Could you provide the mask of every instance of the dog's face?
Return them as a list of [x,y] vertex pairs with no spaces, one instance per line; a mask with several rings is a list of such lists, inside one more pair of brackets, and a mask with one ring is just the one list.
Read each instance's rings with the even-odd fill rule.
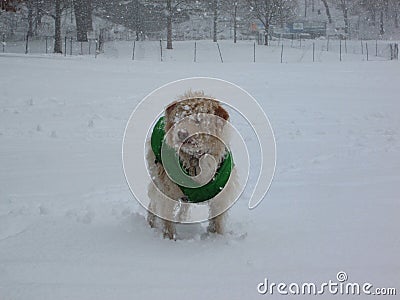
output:
[[186,168],[190,175],[197,175],[199,171],[199,160],[203,155],[208,154],[212,155],[219,163],[226,154],[226,147],[222,141],[225,121],[229,120],[229,115],[217,100],[199,96],[195,96],[185,100],[174,102],[167,107],[165,111],[165,130],[167,133],[166,142],[172,147],[176,149],[179,144],[180,148],[179,155],[184,167]]

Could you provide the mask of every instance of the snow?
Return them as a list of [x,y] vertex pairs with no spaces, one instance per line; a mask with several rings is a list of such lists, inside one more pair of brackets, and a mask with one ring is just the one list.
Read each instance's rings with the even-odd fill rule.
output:
[[[21,55],[0,54],[0,299],[183,299],[258,299],[257,286],[266,276],[272,281],[301,282],[334,280],[338,271],[346,271],[350,281],[370,282],[379,287],[399,287],[400,267],[399,209],[400,159],[399,79],[400,66],[397,61],[365,61],[361,55],[349,55],[339,64],[337,56],[313,64],[310,59],[297,61],[302,49],[290,51],[284,64],[279,63],[280,52],[274,59],[252,63],[252,50],[245,45],[229,51],[228,44],[221,43],[225,64],[220,64],[218,55],[193,63],[192,43],[176,43],[176,52],[165,51],[165,61],[161,63],[149,43],[137,44],[145,59],[131,62],[131,43],[114,43],[106,45],[106,53],[95,58],[87,56]],[[247,201],[240,199],[230,211],[229,235],[202,237],[204,225],[180,226],[178,241],[163,240],[161,231],[149,229],[144,218],[145,212],[131,195],[123,174],[121,156],[122,140],[126,123],[136,104],[155,88],[171,81],[192,76],[209,76],[225,79],[241,86],[258,100],[270,119],[277,140],[277,166],[274,180],[265,200],[254,210],[247,210]],[[233,58],[246,56],[249,50],[249,61]],[[347,300],[360,296],[345,296]],[[207,50],[207,43],[200,42]]]

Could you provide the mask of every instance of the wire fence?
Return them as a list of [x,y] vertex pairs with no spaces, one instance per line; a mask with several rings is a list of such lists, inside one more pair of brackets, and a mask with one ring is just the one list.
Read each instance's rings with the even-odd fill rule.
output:
[[[55,41],[53,36],[48,36],[37,38],[31,38],[27,37],[23,40],[7,40],[6,36],[2,35],[0,43],[0,53],[29,54],[52,54],[54,51],[54,43]],[[78,42],[75,38],[68,36],[62,37],[62,49],[63,55],[75,56],[76,55],[91,55],[95,56],[101,52],[103,47],[101,43],[99,43],[98,39],[90,39],[86,42]]]
[[[244,63],[248,62],[257,63],[273,63],[332,62],[398,60],[398,43],[393,41],[375,40],[358,40],[322,39],[311,40],[275,38],[269,41],[269,46],[260,45],[254,41],[239,41],[235,44],[230,40],[223,40],[216,43],[207,40],[191,41],[175,41],[173,50],[166,49],[166,42],[162,40],[156,41],[122,41],[118,40],[104,42],[100,39],[91,39],[86,42],[78,42],[74,37],[66,36],[62,39],[63,56],[90,56],[97,57],[98,55],[136,61],[181,62],[210,63]],[[0,53],[8,53],[49,55],[53,53],[55,39],[51,36],[33,39],[27,38],[23,41],[8,41],[4,34],[1,38]]]

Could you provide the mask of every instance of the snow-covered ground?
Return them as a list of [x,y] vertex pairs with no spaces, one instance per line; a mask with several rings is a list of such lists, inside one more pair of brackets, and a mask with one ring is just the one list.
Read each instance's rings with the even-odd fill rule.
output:
[[[235,56],[244,55],[245,51],[234,54],[225,48],[226,64],[218,63],[217,51],[214,61],[208,60],[193,63],[192,43],[176,43],[176,51],[187,52],[187,60],[167,59],[176,55],[166,51],[164,63],[151,59],[132,62],[129,44],[113,44],[114,56],[109,51],[97,58],[85,56],[66,57],[48,56],[0,55],[0,299],[214,299],[249,299],[264,298],[257,293],[257,285],[266,277],[273,282],[324,282],[335,279],[338,271],[346,271],[350,282],[370,282],[376,287],[396,287],[398,294],[400,273],[399,198],[400,173],[399,62],[381,61],[365,62],[358,56],[341,63],[334,60],[312,63],[309,57],[301,63],[279,63],[279,51],[274,63],[252,62],[251,49],[248,62],[234,62]],[[240,85],[256,98],[269,116],[277,140],[277,165],[275,178],[264,202],[254,210],[247,210],[247,202],[240,199],[230,211],[229,229],[234,233],[200,239],[201,225],[179,227],[181,236],[177,241],[162,240],[162,232],[148,228],[144,218],[145,212],[131,195],[122,172],[121,149],[125,125],[135,105],[152,90],[170,81],[190,76],[210,76],[224,79]],[[145,46],[142,52],[145,58],[152,50]],[[342,296],[345,299],[363,299],[358,296]],[[325,294],[326,299],[342,297]],[[296,61],[298,54],[287,58]],[[284,297],[276,294],[263,297]]]
[[[398,41],[382,40],[350,40],[346,41],[330,38],[329,40],[324,38],[313,40],[285,39],[273,38],[270,42],[270,47],[256,44],[255,55],[256,63],[280,63],[282,58],[282,63],[293,63],[314,62],[340,62],[340,48],[342,48],[342,61],[390,60],[390,43],[398,43]],[[163,46],[162,57],[163,62],[176,62],[189,63],[194,61],[196,55],[196,63],[220,63],[221,59],[217,45],[208,39],[198,41],[173,41],[173,51],[166,50],[166,41],[161,42]],[[160,41],[142,41],[138,42],[128,41],[110,41],[105,43],[103,57],[123,59],[128,63],[133,57],[135,61],[161,62],[161,56]],[[234,45],[231,40],[222,40],[218,42],[220,48],[223,63],[254,63],[254,41],[239,41]],[[76,56],[80,55],[95,56],[96,41],[81,43],[67,39],[67,48],[63,39],[63,50],[67,56]],[[24,54],[26,50],[26,41],[9,41],[4,45],[4,53]],[[29,54],[37,55],[46,54],[46,39],[37,39],[29,42],[28,50]],[[53,40],[48,37],[47,46],[47,52],[52,54]],[[0,43],[0,55],[3,49]],[[135,46],[134,56],[133,50]]]

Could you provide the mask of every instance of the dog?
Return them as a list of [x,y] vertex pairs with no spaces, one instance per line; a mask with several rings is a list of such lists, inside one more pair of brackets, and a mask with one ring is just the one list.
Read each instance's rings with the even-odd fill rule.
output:
[[[226,139],[224,128],[226,123],[229,119],[229,114],[221,105],[219,101],[211,97],[205,96],[204,92],[193,92],[189,91],[167,106],[164,111],[165,132],[169,132],[165,138],[165,143],[172,148],[181,145],[178,152],[179,160],[189,176],[196,176],[197,180],[205,182],[210,179],[210,174],[214,174],[215,170],[205,162],[201,163],[202,158],[207,154],[211,155],[218,168],[227,156],[228,149],[221,139]],[[151,228],[157,227],[161,223],[164,238],[176,239],[176,231],[175,222],[165,219],[160,219],[160,215],[171,214],[178,209],[181,220],[188,212],[180,206],[188,200],[187,196],[175,182],[171,180],[163,166],[162,162],[158,161],[149,141],[148,142],[147,163],[150,175],[153,179],[148,188],[149,203],[147,221]],[[207,229],[207,233],[223,234],[225,230],[226,208],[234,201],[233,196],[237,181],[237,175],[233,162],[229,179],[220,194],[207,201],[209,209],[209,223]],[[186,117],[194,119],[195,124],[199,123],[202,131],[210,134],[195,133],[200,129],[188,124],[180,122]],[[174,207],[165,207],[160,199],[164,197],[168,197],[174,200]],[[195,120],[200,116],[204,116],[206,122]]]

